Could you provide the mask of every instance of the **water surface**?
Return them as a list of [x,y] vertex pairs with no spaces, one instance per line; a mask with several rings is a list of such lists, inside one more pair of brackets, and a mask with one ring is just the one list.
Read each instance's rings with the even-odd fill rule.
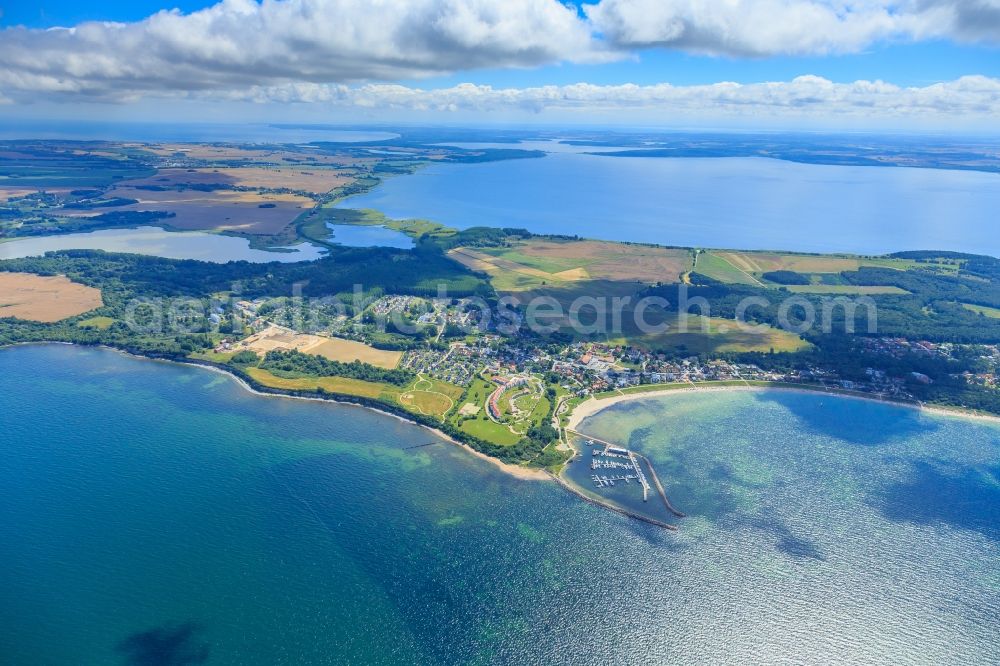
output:
[[352,225],[327,223],[328,228],[333,232],[330,241],[337,244],[356,247],[388,247],[406,249],[412,248],[414,244],[412,239],[404,233],[378,225]]
[[995,228],[996,211],[1000,209],[1000,174],[952,170],[814,165],[759,158],[654,158],[597,156],[568,151],[550,154],[545,157],[476,164],[435,164],[412,175],[391,178],[373,191],[347,199],[345,206],[376,209],[394,218],[426,218],[463,229],[472,226],[523,227],[537,233],[569,234],[593,238],[686,246],[874,254],[913,249],[940,249],[1000,255],[1000,237]]
[[325,253],[322,248],[306,242],[281,251],[270,251],[251,248],[249,241],[245,238],[200,232],[172,232],[156,227],[139,227],[130,229],[112,229],[89,232],[25,238],[0,243],[0,259],[9,259],[43,255],[47,251],[74,249],[94,249],[115,252],[132,253],[176,259],[191,259],[221,263],[232,261],[246,261],[255,263],[308,261],[320,258]]
[[995,629],[1000,618],[1000,431],[993,425],[924,416],[910,410],[838,398],[783,393],[686,395],[622,405],[586,421],[583,427],[646,451],[657,465],[674,501],[690,515],[673,534],[586,504],[552,484],[517,481],[451,445],[436,441],[426,430],[356,407],[254,396],[226,377],[197,368],[133,359],[109,351],[52,345],[0,350],[0,662],[14,666],[141,664],[276,665],[390,663],[434,664],[669,663],[758,664],[768,663],[983,664],[1000,661]]

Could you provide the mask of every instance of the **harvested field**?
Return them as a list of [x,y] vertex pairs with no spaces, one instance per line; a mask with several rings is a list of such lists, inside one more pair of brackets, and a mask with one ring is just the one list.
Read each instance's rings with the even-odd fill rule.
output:
[[321,194],[353,182],[354,178],[346,173],[322,167],[297,169],[293,168],[253,168],[242,167],[223,170],[224,174],[234,178],[237,185],[258,188],[285,188]]
[[360,342],[343,339],[307,334],[301,334],[277,326],[273,326],[242,341],[236,346],[237,350],[247,349],[261,355],[274,350],[288,351],[296,350],[302,353],[317,355],[332,360],[346,363],[358,361],[386,369],[393,369],[397,367],[402,357],[402,352],[381,350],[369,346]]
[[0,201],[7,201],[12,198],[25,196],[40,191],[41,188],[33,187],[26,188],[22,187],[0,187]]
[[[108,196],[135,199],[141,203],[116,207],[114,211],[171,211],[176,215],[164,221],[172,228],[184,230],[232,231],[255,235],[275,235],[286,229],[303,211],[313,207],[314,203],[310,198],[293,194],[266,194],[221,190],[206,192],[193,190],[175,191],[150,191],[121,186],[112,189]],[[64,209],[67,215],[77,215],[91,216],[104,211]]]
[[731,264],[738,269],[750,273],[761,273],[782,270],[786,270],[804,273],[834,273],[857,270],[862,264],[875,265],[875,263],[864,262],[858,258],[785,254],[776,253],[725,252],[715,252],[714,254]]
[[530,240],[508,248],[458,249],[451,252],[454,258],[472,269],[486,272],[494,278],[494,286],[500,291],[523,291],[551,285],[589,280],[653,283],[660,282],[679,282],[681,274],[689,268],[691,256],[688,250],[662,248],[597,241],[562,241]]
[[20,319],[43,322],[55,322],[93,310],[103,305],[100,290],[73,282],[64,276],[41,276],[33,274],[0,272],[0,317],[15,317]]
[[245,148],[235,145],[183,144],[157,144],[144,146],[144,149],[162,156],[169,156],[179,153],[189,158],[210,161],[271,164],[292,165],[305,163],[335,166],[370,166],[378,162],[378,158],[360,158],[349,156],[328,155],[318,154],[311,151],[300,151],[276,149],[265,149],[253,147]]
[[213,184],[269,189],[287,188],[321,194],[354,181],[349,173],[332,168],[320,166],[306,168],[284,167],[260,167],[247,167],[188,169],[164,169],[152,177],[120,183],[121,188],[155,186],[170,187]]
[[507,259],[537,268],[549,273],[584,272],[574,279],[593,279],[648,282],[678,282],[680,274],[690,266],[690,251],[683,249],[673,249],[597,241],[533,241],[517,245],[502,255]]
[[500,291],[523,291],[537,288],[549,282],[555,283],[566,282],[553,274],[503,258],[464,248],[459,248],[449,252],[449,255],[470,269],[487,273],[491,278],[495,288]]
[[402,352],[377,349],[360,342],[337,338],[327,338],[319,336],[311,336],[320,338],[318,342],[299,350],[306,353],[322,356],[331,360],[346,362],[357,361],[388,369],[393,369],[397,367],[402,357]]

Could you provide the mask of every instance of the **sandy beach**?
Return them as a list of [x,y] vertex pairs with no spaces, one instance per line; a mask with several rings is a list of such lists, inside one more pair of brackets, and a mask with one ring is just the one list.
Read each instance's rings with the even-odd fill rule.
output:
[[591,398],[578,405],[570,415],[567,426],[568,430],[576,430],[585,419],[611,406],[629,401],[671,394],[698,392],[743,391],[757,392],[777,390],[804,393],[819,393],[852,399],[872,401],[920,411],[930,414],[967,419],[979,420],[1000,425],[1000,417],[958,409],[951,409],[944,407],[902,402],[866,395],[830,390],[818,387],[814,389],[805,387],[776,384],[772,386],[750,385],[743,386],[733,385],[715,386],[707,384],[679,388],[675,386],[658,390],[610,396],[598,399]]
[[[754,385],[732,385],[716,386],[707,383],[683,387],[672,386],[643,392],[617,395],[596,399],[592,397],[577,406],[570,415],[566,426],[567,430],[576,431],[583,421],[603,410],[620,403],[668,394],[699,392],[744,391],[754,392],[776,390],[804,393],[823,393],[851,399],[872,401],[920,411],[938,416],[977,420],[1000,425],[1000,416],[976,413],[965,410],[894,401],[870,396],[816,388],[776,384],[772,386]],[[509,464],[480,452],[437,429],[411,420],[404,416],[369,406],[341,400],[292,395],[278,392],[263,392],[255,389],[240,377],[218,366],[200,363],[155,359],[109,347],[102,348],[143,360],[191,365],[224,375],[234,380],[245,390],[257,396],[328,403],[370,410],[426,429],[442,440],[461,448],[470,454],[497,467],[501,471],[517,479],[531,481],[553,481],[553,476],[544,470]],[[74,344],[61,342],[17,343],[11,346],[42,344]]]

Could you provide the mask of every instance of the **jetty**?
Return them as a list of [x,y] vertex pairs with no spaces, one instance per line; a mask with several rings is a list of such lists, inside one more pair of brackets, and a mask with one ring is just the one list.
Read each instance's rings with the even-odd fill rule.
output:
[[662,485],[659,480],[651,461],[641,454],[635,454],[645,462],[648,468],[660,495],[667,509],[674,515],[678,517],[685,517],[686,514],[676,509],[670,502]]
[[640,514],[625,509],[600,500],[584,493],[568,482],[560,476],[550,473],[553,479],[566,490],[581,499],[593,505],[601,507],[631,518],[666,529],[673,531],[679,530],[677,526]]

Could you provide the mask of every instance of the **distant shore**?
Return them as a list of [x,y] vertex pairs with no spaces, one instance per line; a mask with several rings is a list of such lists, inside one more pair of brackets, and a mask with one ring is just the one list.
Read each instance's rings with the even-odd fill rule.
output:
[[575,407],[568,418],[566,429],[575,431],[584,420],[612,406],[634,400],[671,394],[699,392],[716,392],[729,391],[756,392],[776,390],[809,394],[823,394],[852,399],[863,400],[913,409],[930,414],[984,421],[1000,425],[1000,416],[985,414],[969,410],[884,398],[869,394],[825,387],[775,382],[771,383],[739,385],[705,382],[686,386],[673,385],[659,389],[588,399]]

